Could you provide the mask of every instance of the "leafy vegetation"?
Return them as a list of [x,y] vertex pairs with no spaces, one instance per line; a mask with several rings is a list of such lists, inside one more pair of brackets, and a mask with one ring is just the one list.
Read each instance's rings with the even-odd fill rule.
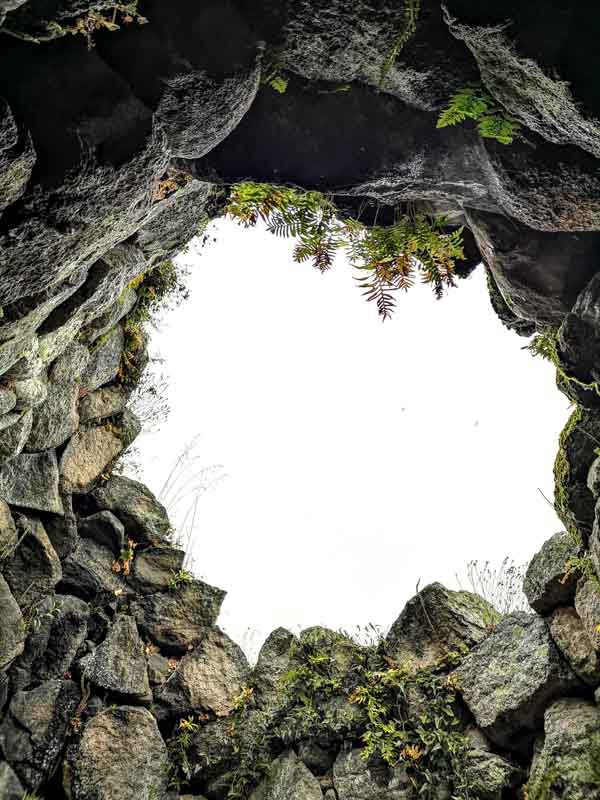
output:
[[421,0],[404,0],[404,25],[395,38],[393,45],[382,67],[380,79],[380,89],[393,67],[402,49],[414,35],[416,31],[421,5]]
[[462,228],[447,233],[448,221],[442,217],[431,219],[422,214],[397,215],[394,224],[387,227],[375,225],[368,227],[356,219],[340,219],[332,198],[314,190],[306,192],[289,187],[244,182],[233,187],[226,213],[246,227],[253,226],[261,220],[274,235],[297,238],[293,256],[298,263],[309,261],[322,273],[332,267],[336,253],[344,247],[347,251],[352,265],[359,271],[358,284],[367,300],[376,304],[379,315],[384,319],[390,318],[395,306],[394,293],[411,288],[419,274],[422,281],[430,285],[439,299],[447,288],[455,286],[455,261],[464,258]]
[[168,588],[173,591],[177,591],[180,587],[190,583],[194,580],[193,576],[188,570],[182,569],[174,572],[168,584]]
[[475,121],[482,137],[493,139],[504,145],[512,144],[521,127],[519,123],[507,113],[505,109],[497,103],[481,84],[473,83],[465,86],[453,95],[447,107],[440,113],[437,124],[438,129],[459,124],[469,119]]

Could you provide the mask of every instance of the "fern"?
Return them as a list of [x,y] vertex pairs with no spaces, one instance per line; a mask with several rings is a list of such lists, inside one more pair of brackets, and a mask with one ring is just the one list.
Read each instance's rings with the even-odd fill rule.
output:
[[393,45],[382,67],[379,86],[381,88],[386,78],[393,67],[402,49],[415,34],[421,5],[421,0],[404,0],[404,25],[402,29],[395,38]]
[[347,248],[351,265],[359,271],[358,284],[367,300],[376,304],[380,316],[385,320],[391,316],[395,308],[394,292],[410,290],[419,275],[422,281],[430,285],[439,299],[446,289],[455,285],[454,268],[455,260],[463,258],[462,228],[448,234],[446,218],[429,219],[424,215],[402,216],[391,226],[366,226],[354,219],[341,220],[331,199],[318,192],[303,192],[293,188],[245,182],[237,185],[232,191],[226,212],[247,227],[262,221],[270,232],[277,236],[298,238],[293,257],[298,262],[311,261],[314,267],[323,272],[331,267],[338,249]]
[[437,128],[442,128],[459,124],[469,119],[475,121],[482,137],[494,139],[499,142],[506,145],[512,144],[520,129],[520,124],[507,113],[505,109],[498,105],[492,97],[481,84],[468,84],[453,95],[447,107],[440,113],[437,124]]

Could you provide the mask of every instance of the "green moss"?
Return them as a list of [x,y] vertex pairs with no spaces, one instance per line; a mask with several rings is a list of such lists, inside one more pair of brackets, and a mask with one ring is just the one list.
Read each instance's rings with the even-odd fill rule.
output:
[[568,532],[577,544],[581,545],[581,537],[569,508],[569,489],[571,478],[571,469],[567,453],[567,444],[576,427],[582,420],[582,410],[578,405],[571,415],[559,438],[559,448],[554,465],[555,491],[555,507],[558,515],[565,525]]
[[555,788],[556,784],[561,778],[556,768],[552,768],[547,770],[538,778],[528,784],[526,794],[527,800],[550,800],[551,796],[550,792]]

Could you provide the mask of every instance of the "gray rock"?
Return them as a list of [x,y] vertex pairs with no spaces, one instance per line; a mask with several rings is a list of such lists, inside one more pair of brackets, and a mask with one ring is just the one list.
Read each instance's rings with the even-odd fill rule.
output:
[[591,644],[596,650],[600,650],[600,631],[598,627],[600,619],[600,585],[596,579],[592,578],[582,578],[578,581],[575,599],[575,608],[580,618]]
[[89,601],[109,602],[124,593],[126,587],[121,577],[113,571],[112,567],[115,560],[113,552],[91,539],[81,539],[73,552],[62,563],[63,575],[62,586],[66,590],[75,595]]
[[0,387],[0,414],[2,415],[6,414],[14,409],[17,401],[15,392],[8,388],[4,387]]
[[558,607],[552,614],[549,625],[552,638],[576,674],[584,681],[593,686],[600,686],[600,656],[593,646],[582,622],[574,607]]
[[253,672],[253,681],[257,700],[263,709],[276,704],[283,677],[292,667],[292,658],[290,650],[296,638],[291,632],[283,628],[278,628],[270,634],[264,643],[259,653],[258,660]]
[[487,751],[473,748],[466,752],[464,772],[470,788],[477,800],[501,800],[508,796],[508,790],[515,789],[522,784],[524,777],[523,771],[514,764],[500,756]]
[[462,697],[475,718],[477,724],[492,741],[508,750],[518,750],[541,725],[544,712],[549,703],[559,695],[575,690],[580,686],[578,679],[563,660],[549,633],[546,623],[539,617],[520,612],[505,617],[495,631],[469,653],[455,672]]
[[147,710],[130,706],[121,706],[101,711],[86,724],[79,742],[70,747],[67,755],[68,769],[65,773],[68,796],[76,800],[132,800],[132,780],[135,781],[135,797],[164,799],[169,779],[169,763],[166,746],[161,736],[155,720]]
[[21,610],[4,578],[0,574],[0,605],[2,612],[0,619],[0,670],[4,670],[23,652],[26,635],[26,630]]
[[87,347],[79,343],[73,343],[67,347],[64,351],[53,363],[50,370],[50,379],[53,383],[61,385],[69,385],[75,383],[80,383],[81,377],[85,371],[90,361],[90,353]]
[[321,776],[326,774],[332,767],[335,760],[335,755],[329,750],[324,749],[316,742],[308,740],[298,744],[298,757],[309,769],[315,775]]
[[117,375],[121,361],[121,357],[124,347],[124,333],[120,325],[116,325],[111,331],[95,343],[88,366],[82,376],[82,386],[90,392],[94,391],[101,386],[114,380]]
[[333,783],[339,800],[411,800],[412,794],[411,783],[403,767],[389,768],[384,764],[373,765],[366,762],[362,756],[362,750],[358,749],[340,751],[333,768]]
[[449,650],[456,650],[464,646],[470,647],[483,640],[500,615],[485,600],[477,595],[463,591],[457,592],[448,590],[437,582],[426,587],[408,602],[401,614],[392,626],[385,640],[385,647],[387,654],[400,662],[410,662],[421,668],[429,668],[445,656]]
[[4,501],[0,500],[0,562],[13,553],[18,541],[18,537],[16,527],[9,507]]
[[45,597],[32,608],[28,615],[30,619],[29,633],[23,654],[17,659],[10,671],[12,691],[27,689],[33,684],[37,684],[56,678],[62,678],[69,670],[79,649],[87,637],[87,622],[90,614],[88,604],[77,598],[66,595],[51,595]]
[[116,557],[119,557],[125,546],[125,533],[123,525],[120,522],[111,512],[103,511],[82,519],[78,522],[78,530],[81,537],[93,539],[98,544],[111,550]]
[[[62,515],[64,516],[50,515],[45,516],[44,526],[51,542],[58,556],[62,560],[72,553],[76,547],[79,540],[76,523],[75,525],[69,514]],[[65,496],[62,500],[67,504],[67,497]]]
[[323,795],[318,781],[298,758],[294,752],[290,750],[281,754],[271,765],[268,773],[256,790],[250,796],[250,800],[322,800]]
[[[193,734],[189,754],[191,763],[197,765],[198,769],[207,785],[232,769],[235,763],[235,743],[231,736],[231,724],[228,718],[220,718],[203,725]],[[245,719],[244,729],[252,733],[256,732],[252,726],[255,719],[254,715]],[[262,738],[259,730],[257,734],[258,741]]]
[[547,710],[544,717],[544,738],[542,747],[538,748],[534,758],[528,783],[528,790],[531,797],[541,797],[545,800],[594,800],[599,796],[600,786],[598,770],[600,743],[600,709],[590,702],[573,698],[563,698],[552,704]]
[[[0,762],[0,796],[5,800],[22,800],[25,793],[23,788],[15,773],[6,762]],[[1,17],[1,9],[0,14]]]
[[101,388],[82,397],[79,404],[79,410],[80,420],[82,424],[88,422],[100,420],[117,415],[123,412],[128,398],[128,394],[121,386],[115,385]]
[[6,716],[0,726],[0,746],[8,762],[26,787],[34,791],[41,787],[54,772],[59,763],[70,723],[80,700],[80,692],[75,683],[67,680],[51,680],[29,691],[19,691],[13,696]]
[[596,500],[600,495],[600,456],[593,461],[588,472],[587,483],[588,488]]
[[199,581],[195,580],[175,592],[168,592],[145,596],[134,601],[131,606],[141,631],[165,652],[176,654],[185,653],[203,640],[207,635],[209,630],[216,622],[226,592]]
[[27,440],[26,447],[27,451],[38,451],[58,448],[68,440],[75,432],[79,425],[79,416],[77,410],[77,404],[79,391],[77,384],[58,384],[50,383],[48,387],[48,395],[45,403],[33,411],[33,422],[31,432]]
[[18,533],[20,542],[13,555],[5,561],[3,572],[16,600],[22,608],[31,606],[45,595],[52,591],[62,578],[62,571],[60,561],[39,519],[29,518],[19,514],[16,519]]
[[17,398],[15,406],[16,410],[24,410],[36,407],[45,402],[48,394],[48,382],[45,374],[29,377],[17,381],[12,385]]
[[540,614],[548,614],[556,607],[569,604],[574,598],[576,583],[576,578],[571,575],[566,575],[568,560],[578,555],[578,549],[571,536],[565,532],[559,532],[546,541],[539,552],[535,554],[528,567],[523,584],[523,590],[531,607]]
[[238,645],[217,628],[212,628],[193,651],[182,658],[173,675],[159,692],[155,693],[155,701],[160,710],[159,717],[176,718],[203,712],[210,712],[216,716],[226,716],[234,710],[235,699],[239,696],[248,676],[249,670],[248,662]]
[[600,519],[597,513],[589,543],[589,553],[596,575],[600,580]]
[[172,666],[173,662],[166,657],[157,652],[152,652],[147,655],[148,680],[152,688],[160,687],[172,676],[173,672]]
[[81,659],[80,666],[86,679],[99,688],[138,701],[151,701],[152,697],[148,677],[146,658],[143,644],[139,636],[135,620],[131,617],[121,614],[115,618],[105,640],[90,654]]
[[4,462],[0,467],[0,497],[11,505],[58,514],[63,514],[63,508],[59,490],[59,477],[57,461],[53,450],[40,453],[32,454],[21,454]]
[[[7,375],[10,369],[22,359],[33,355],[37,352],[38,346],[38,339],[33,335],[29,334],[24,336],[17,337],[4,343],[0,344],[0,375]],[[18,392],[15,392],[18,398]]]
[[109,331],[119,322],[128,315],[135,305],[137,301],[137,293],[132,287],[126,287],[121,293],[115,302],[102,314],[93,319],[83,330],[81,334],[82,338],[91,345],[99,338],[104,335]]
[[170,589],[173,580],[177,574],[182,569],[185,558],[185,552],[174,548],[158,547],[151,547],[138,553],[133,563],[130,578],[130,582],[138,594],[151,594],[155,592],[168,590],[177,591],[174,587]]
[[159,545],[168,540],[172,530],[168,517],[166,509],[144,485],[130,478],[122,476],[113,475],[106,483],[93,491],[91,495],[98,510],[108,510],[121,520],[128,534],[143,544],[154,544]]
[[32,427],[33,421],[33,413],[30,409],[24,412],[6,414],[0,421],[0,459],[5,460],[13,458],[21,453],[24,449]]

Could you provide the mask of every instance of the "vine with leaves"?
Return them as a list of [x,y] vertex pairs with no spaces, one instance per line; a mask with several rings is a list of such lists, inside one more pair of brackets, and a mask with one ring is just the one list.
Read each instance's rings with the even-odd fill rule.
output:
[[358,284],[367,300],[375,303],[382,319],[389,319],[395,308],[395,293],[411,288],[419,275],[423,282],[430,285],[439,300],[447,289],[455,286],[455,262],[464,259],[463,227],[448,232],[449,223],[445,217],[429,217],[422,213],[396,214],[395,223],[389,226],[374,225],[368,226],[355,219],[341,218],[332,198],[317,191],[304,191],[291,187],[245,182],[233,186],[226,213],[245,227],[253,227],[261,220],[270,232],[278,236],[298,238],[292,257],[298,262],[310,262],[321,272],[331,269],[338,250],[346,248],[351,265],[358,270]]

